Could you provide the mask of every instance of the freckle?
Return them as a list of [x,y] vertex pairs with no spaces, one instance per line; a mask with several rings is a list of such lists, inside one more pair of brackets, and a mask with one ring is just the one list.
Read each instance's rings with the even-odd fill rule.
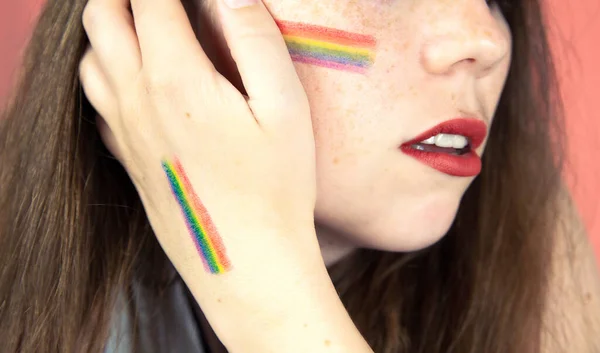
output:
[[217,302],[221,303],[222,301],[222,299],[221,298],[217,298]]
[[585,294],[584,299],[586,303],[586,304],[591,302],[592,301],[592,297],[591,292],[590,294],[589,292]]
[[335,156],[337,157],[334,157],[332,162],[336,165],[339,164],[340,160],[339,157]]
[[329,340],[325,340],[324,342],[326,346],[330,346],[331,345],[331,341]]
[[185,114],[187,118],[190,118],[191,116],[189,112],[186,112]]
[[305,328],[309,327],[308,326],[308,324],[304,323],[303,326]]

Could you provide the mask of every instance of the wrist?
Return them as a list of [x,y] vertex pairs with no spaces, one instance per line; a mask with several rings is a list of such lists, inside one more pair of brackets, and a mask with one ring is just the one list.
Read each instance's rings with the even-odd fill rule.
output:
[[328,276],[322,279],[323,283],[318,283],[317,278],[311,278],[313,286],[303,286],[292,293],[286,292],[279,293],[279,300],[267,303],[259,303],[249,306],[239,314],[235,320],[222,321],[214,328],[229,352],[236,353],[270,352],[291,353],[319,352],[338,353],[372,353],[371,349],[356,327],[340,300]]
[[[319,352],[321,348],[332,352],[370,352],[368,346],[356,328],[341,302],[327,272],[313,226],[309,227],[263,228],[247,228],[242,232],[233,227],[224,233],[246,238],[244,242],[253,239],[244,247],[230,248],[233,267],[231,271],[221,275],[198,276],[197,264],[181,262],[178,269],[198,302],[218,337],[230,351],[247,353],[272,351],[285,352]],[[231,244],[241,244],[240,240]]]
[[[323,348],[330,352],[372,352],[358,331],[344,307],[332,283],[321,255],[314,228],[310,229],[304,228],[300,237],[283,238],[283,242],[275,253],[256,258],[262,260],[262,267],[238,269],[238,280],[231,279],[231,288],[221,302],[206,308],[212,327],[229,351],[242,353],[275,351],[280,352],[320,352]],[[287,230],[285,234],[299,229]],[[294,243],[288,239],[297,239]]]
[[259,353],[268,352],[291,353],[372,353],[374,352],[348,317],[328,315],[325,319],[312,317],[304,321],[290,322],[284,325],[276,326],[256,326],[254,330],[241,332],[237,335],[223,341],[229,352],[234,353]]

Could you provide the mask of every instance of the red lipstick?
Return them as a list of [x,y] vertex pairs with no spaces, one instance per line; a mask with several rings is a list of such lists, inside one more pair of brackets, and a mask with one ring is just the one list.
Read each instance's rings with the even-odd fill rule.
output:
[[[402,144],[399,148],[406,154],[437,170],[452,176],[469,177],[478,175],[481,170],[481,159],[475,151],[483,142],[487,134],[487,126],[483,121],[473,118],[457,118],[442,123],[430,129],[411,140]],[[468,145],[463,149],[456,149],[425,145],[421,142],[439,134],[448,134],[464,136],[468,141]]]

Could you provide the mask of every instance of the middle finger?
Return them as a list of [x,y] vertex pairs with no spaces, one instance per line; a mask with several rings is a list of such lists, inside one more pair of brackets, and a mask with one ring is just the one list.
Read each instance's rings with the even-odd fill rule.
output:
[[175,70],[179,70],[183,67],[198,67],[206,72],[215,72],[214,66],[202,49],[194,33],[184,8],[180,0],[131,0],[134,19],[142,55],[143,66],[153,74],[161,73],[170,76]]
[[113,88],[121,89],[135,78],[141,67],[141,56],[138,42],[133,24],[132,16],[129,10],[129,0],[89,0],[83,12],[83,23],[91,45],[94,50],[105,73]]

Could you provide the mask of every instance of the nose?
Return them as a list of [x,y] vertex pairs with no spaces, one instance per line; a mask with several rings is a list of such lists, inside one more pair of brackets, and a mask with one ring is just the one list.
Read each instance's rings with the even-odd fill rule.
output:
[[472,1],[458,2],[469,6],[458,6],[442,19],[434,22],[428,30],[428,34],[424,40],[421,52],[422,64],[427,71],[433,74],[447,74],[461,67],[472,71],[475,75],[480,76],[494,67],[510,54],[510,34],[500,15],[491,13],[489,8],[479,0],[477,5]]

